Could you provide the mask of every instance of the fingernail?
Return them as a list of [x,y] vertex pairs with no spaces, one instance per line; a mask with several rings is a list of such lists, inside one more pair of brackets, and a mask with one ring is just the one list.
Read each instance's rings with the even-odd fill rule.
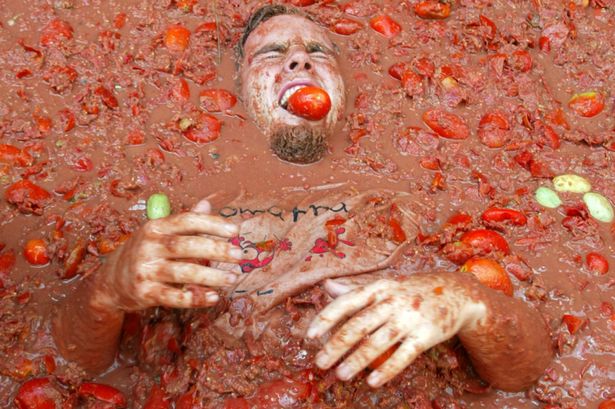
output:
[[318,353],[315,359],[315,362],[318,367],[322,369],[326,369],[327,358],[326,354],[322,353]]
[[232,258],[237,259],[241,259],[243,255],[243,253],[242,249],[236,248],[232,248],[229,252],[229,254]]
[[349,366],[345,364],[340,364],[342,365],[339,365],[336,371],[336,373],[339,379],[344,380],[349,380],[352,374],[352,368]]
[[373,387],[378,387],[380,384],[382,377],[379,372],[373,372],[368,376],[367,380],[368,384]]
[[211,303],[213,303],[218,302],[219,298],[218,294],[214,293],[210,293],[206,295],[206,300]]
[[238,277],[232,274],[227,274],[226,278],[226,282],[229,284],[232,284],[236,282]]

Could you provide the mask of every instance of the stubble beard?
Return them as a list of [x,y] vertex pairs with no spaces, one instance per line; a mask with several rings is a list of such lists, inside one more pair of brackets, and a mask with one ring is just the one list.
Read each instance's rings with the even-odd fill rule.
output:
[[278,125],[272,129],[269,136],[270,140],[270,146],[273,152],[282,160],[298,164],[308,164],[316,162],[322,158],[326,152],[327,148],[327,139],[328,133],[323,127],[312,127],[306,124],[299,125]]

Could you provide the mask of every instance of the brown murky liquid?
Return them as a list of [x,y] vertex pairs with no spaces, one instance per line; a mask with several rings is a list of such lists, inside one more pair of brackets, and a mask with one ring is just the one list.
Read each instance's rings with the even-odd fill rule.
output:
[[[173,1],[0,1],[0,143],[28,149],[34,158],[30,168],[0,162],[0,192],[25,175],[54,196],[41,215],[23,214],[4,198],[0,202],[0,255],[15,252],[15,267],[0,272],[0,350],[0,406],[11,407],[18,386],[28,378],[65,373],[67,366],[56,355],[47,328],[50,306],[72,289],[75,280],[60,280],[66,255],[81,240],[89,246],[78,272],[87,274],[105,254],[145,220],[144,201],[155,191],[169,194],[174,212],[187,209],[206,196],[218,207],[242,194],[283,198],[289,193],[342,185],[358,189],[387,188],[411,192],[424,207],[419,221],[424,236],[437,233],[453,212],[466,211],[478,228],[482,211],[492,205],[522,210],[530,221],[522,227],[503,226],[501,232],[529,272],[523,281],[511,273],[516,295],[534,304],[547,318],[558,353],[544,377],[529,392],[512,394],[496,391],[455,397],[470,408],[538,408],[550,402],[569,408],[592,408],[615,395],[615,226],[581,215],[578,230],[564,227],[565,207],[547,210],[536,203],[532,194],[538,186],[552,187],[550,176],[566,173],[580,174],[590,181],[593,189],[615,203],[615,112],[615,9],[592,1],[588,8],[558,2],[457,1],[449,18],[441,21],[420,20],[413,11],[414,2],[355,1],[359,8],[344,8],[337,2],[306,7],[327,26],[342,16],[362,22],[363,28],[351,36],[332,35],[342,51],[340,58],[348,91],[347,119],[339,124],[325,159],[303,167],[279,161],[269,150],[267,138],[251,124],[240,102],[226,114],[213,113],[224,125],[217,141],[199,145],[187,140],[179,129],[180,119],[199,113],[199,91],[210,87],[235,91],[232,47],[256,2],[199,2],[189,11],[182,11]],[[429,130],[420,118],[424,111],[436,107],[463,116],[471,131],[468,139],[457,140],[415,135],[403,146],[398,137],[408,125]],[[422,76],[422,91],[411,97],[387,71],[392,64],[422,56],[434,64],[435,74]],[[482,115],[498,108],[510,122],[510,138],[503,147],[490,148],[478,141],[477,128]],[[594,90],[605,95],[604,111],[592,118],[581,118],[566,105],[571,95]],[[193,32],[186,52],[170,53],[162,43],[166,26],[179,22]],[[41,267],[31,266],[21,253],[26,241],[42,237],[50,245],[51,263]],[[402,25],[402,33],[389,41],[370,28],[368,15],[385,12]],[[75,33],[47,47],[40,44],[44,29],[54,17],[70,23]],[[498,54],[512,55],[517,50],[528,50],[532,60],[530,71],[520,70],[509,60],[498,66]],[[137,380],[126,375],[131,370],[119,367],[103,380],[129,392]],[[584,259],[588,252],[600,252],[612,266],[606,274],[589,271]],[[431,247],[425,267],[459,268]],[[547,124],[560,136],[561,147],[539,138],[537,120]],[[68,65],[78,74],[63,90],[53,89],[53,83]],[[539,39],[552,25],[565,34],[551,37],[551,51],[540,50]],[[102,84],[117,98],[118,108],[110,108],[94,91]],[[583,319],[583,324],[573,335],[561,319],[566,313]],[[59,112],[67,108],[76,116],[76,126],[66,132]],[[218,21],[220,32],[197,35],[199,24]],[[581,203],[580,194],[561,194],[564,206],[573,207]],[[176,96],[181,79],[186,79],[191,94],[187,99]],[[85,114],[84,107],[89,97],[98,108],[98,114]],[[498,27],[494,36],[479,16],[489,17]],[[131,145],[128,136],[140,130],[144,143]],[[44,365],[44,356],[56,357],[57,372]],[[457,84],[451,91],[440,80],[451,75]],[[534,166],[518,158],[524,151],[532,154]],[[366,134],[354,144],[350,139],[360,131]],[[53,121],[50,130],[41,122],[40,117]],[[206,35],[219,36],[219,41],[204,41]],[[119,13],[125,13],[125,24],[118,23]],[[566,121],[556,119],[559,108]]]

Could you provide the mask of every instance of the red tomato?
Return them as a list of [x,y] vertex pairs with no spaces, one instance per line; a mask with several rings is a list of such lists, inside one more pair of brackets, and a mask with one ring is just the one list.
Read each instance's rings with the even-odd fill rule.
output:
[[198,117],[198,122],[189,128],[184,132],[184,136],[191,141],[199,143],[209,143],[219,138],[222,124],[215,116],[203,113]]
[[143,409],[169,409],[171,406],[171,402],[166,398],[164,390],[158,385],[154,385],[147,400],[144,404]]
[[599,404],[598,409],[615,409],[615,398],[611,399],[609,399],[604,401]]
[[94,167],[94,166],[90,158],[86,157],[80,157],[74,162],[73,167],[76,171],[82,172],[86,172],[91,171]]
[[512,53],[512,58],[511,65],[513,68],[522,72],[527,72],[531,70],[532,66],[532,58],[529,52],[525,50],[517,50]]
[[464,244],[466,244],[484,253],[489,253],[493,251],[499,251],[505,254],[509,254],[509,247],[507,241],[498,233],[494,231],[485,229],[477,229],[464,233],[459,240]]
[[435,66],[431,60],[425,57],[420,57],[413,60],[412,65],[415,71],[421,75],[431,78],[435,75]]
[[334,32],[341,35],[350,35],[355,33],[363,28],[363,24],[361,22],[347,18],[342,17],[333,22],[330,29]]
[[62,128],[64,132],[68,132],[74,128],[76,122],[74,114],[68,109],[64,108],[66,109],[63,109],[58,112],[62,126]]
[[183,26],[179,24],[168,26],[165,32],[164,39],[164,43],[167,48],[172,51],[184,51],[188,47],[190,39],[191,34],[189,30]]
[[24,256],[29,263],[33,265],[44,265],[50,262],[47,249],[47,244],[44,240],[40,239],[30,239],[26,244],[24,248]]
[[407,62],[398,62],[389,67],[388,72],[392,77],[398,80],[401,80],[404,73],[410,69],[411,69],[411,64]]
[[200,102],[202,107],[209,112],[224,112],[234,107],[238,99],[230,92],[224,89],[207,89],[200,92]]
[[561,145],[559,136],[551,126],[539,120],[536,120],[534,126],[535,124],[535,134],[537,139],[536,141],[537,145],[541,147],[545,145],[553,149],[558,149]]
[[596,252],[591,252],[586,255],[586,265],[590,271],[599,273],[603,275],[607,273],[609,269],[609,264],[606,258],[602,255]]
[[176,399],[175,404],[175,409],[198,409],[203,407],[200,404],[200,400],[197,398],[194,387],[187,392],[183,394],[178,398]]
[[117,99],[112,93],[112,92],[105,87],[104,86],[100,86],[95,90],[95,94],[99,96],[104,104],[109,108],[114,109],[118,108],[118,103]]
[[571,99],[569,100],[568,105],[574,112],[583,117],[592,117],[598,115],[604,108],[604,97],[601,93],[590,91],[592,92],[587,92],[573,95]]
[[369,20],[370,27],[387,38],[392,38],[398,35],[401,31],[401,26],[388,15],[379,15]]
[[18,390],[14,400],[14,402],[18,409],[60,409],[61,407],[62,397],[59,391],[53,386],[48,378],[35,378],[23,383]]
[[450,4],[446,2],[441,2],[438,0],[424,0],[416,4],[414,10],[416,15],[424,19],[444,19],[450,16],[451,10]]
[[498,111],[493,111],[485,114],[480,120],[477,134],[480,141],[485,145],[491,148],[498,148],[503,146],[510,138],[510,125],[504,114]]
[[83,397],[92,398],[121,407],[126,407],[126,400],[123,394],[115,388],[108,385],[98,383],[84,382],[78,387],[78,394]]
[[[13,250],[10,250],[0,255],[0,278],[5,277],[9,274],[13,267],[15,266],[16,258],[15,254]],[[0,287],[2,286],[0,283]]]
[[5,144],[0,144],[0,163],[6,163],[11,165],[20,166],[24,167],[31,166],[33,162],[33,158],[27,151],[23,150],[11,145]]
[[465,121],[460,117],[452,113],[436,109],[432,109],[425,112],[422,117],[427,126],[439,135],[446,138],[453,139],[465,139],[469,137],[470,131]]
[[171,94],[173,99],[179,102],[189,101],[190,97],[190,90],[189,86],[187,82],[184,78],[180,78],[175,85],[172,90]]
[[495,290],[500,291],[509,296],[513,296],[513,285],[508,275],[502,266],[497,262],[495,260],[483,258],[474,258],[465,262],[461,269],[462,272],[467,272],[473,274],[482,284]]
[[5,192],[5,197],[9,203],[16,203],[21,202],[25,199],[29,199],[33,201],[40,201],[49,199],[51,196],[49,192],[27,179],[23,179],[11,185]]
[[68,23],[59,19],[54,19],[48,23],[42,31],[40,41],[42,46],[47,46],[58,43],[62,41],[62,39],[71,40],[73,37],[73,33],[74,31],[71,25]]
[[421,76],[417,74],[411,70],[406,70],[402,75],[401,82],[402,86],[405,90],[407,95],[411,97],[417,95],[421,94],[423,91],[423,82]]
[[484,211],[481,217],[484,221],[489,222],[499,222],[508,221],[515,225],[520,226],[527,224],[527,217],[522,213],[516,210],[505,208],[501,208],[493,207]]
[[78,268],[84,257],[87,249],[85,241],[79,240],[73,248],[64,262],[64,270],[60,278],[65,279],[69,279],[75,276],[78,270]]
[[251,408],[250,404],[248,400],[244,398],[229,398],[224,401],[224,404],[223,409],[249,409]]
[[287,105],[287,110],[297,116],[313,121],[317,121],[322,119],[329,113],[331,106],[331,101],[327,92],[319,87],[308,86],[307,87],[301,88],[289,97]]
[[471,216],[466,213],[460,212],[459,212],[450,216],[446,223],[448,225],[461,226],[465,226],[471,224],[473,220]]
[[562,322],[565,323],[570,334],[575,334],[581,327],[584,323],[585,321],[584,319],[571,314],[564,314],[562,318]]
[[177,9],[178,8],[185,12],[189,12],[192,11],[193,7],[197,2],[199,0],[176,0]]
[[390,217],[389,222],[389,227],[391,228],[392,232],[392,240],[396,243],[401,243],[405,242],[407,238],[405,233],[401,226],[401,225],[398,219],[394,217]]
[[144,135],[140,130],[133,130],[128,133],[127,138],[127,143],[130,145],[139,145],[144,143],[145,136]]
[[316,0],[289,0],[289,2],[293,5],[297,7],[304,7],[312,5],[316,3]]
[[484,32],[484,37],[490,41],[494,39],[497,32],[497,28],[494,22],[485,16],[481,14],[479,17],[479,22],[482,27],[488,29],[486,30],[488,31]]

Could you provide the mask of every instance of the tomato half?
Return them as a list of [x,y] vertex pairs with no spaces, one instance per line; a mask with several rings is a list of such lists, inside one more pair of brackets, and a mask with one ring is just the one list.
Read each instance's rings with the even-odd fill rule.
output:
[[432,109],[425,112],[422,117],[426,125],[439,135],[445,138],[454,139],[467,139],[470,135],[470,131],[468,126],[462,118],[452,113],[436,109]]
[[462,272],[467,272],[472,274],[484,285],[496,290],[500,291],[509,296],[513,296],[513,285],[508,275],[502,266],[497,262],[495,260],[483,258],[474,258],[465,262],[461,269]]
[[371,28],[382,35],[387,38],[392,38],[398,35],[401,31],[401,26],[394,20],[390,16],[386,15],[381,15],[371,18],[369,23]]

